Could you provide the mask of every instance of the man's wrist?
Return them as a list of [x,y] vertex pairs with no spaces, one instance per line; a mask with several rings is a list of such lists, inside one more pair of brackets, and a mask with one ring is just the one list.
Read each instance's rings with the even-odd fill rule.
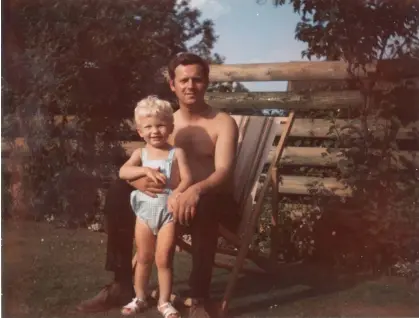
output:
[[198,196],[201,196],[202,195],[204,191],[203,187],[198,184],[196,184],[192,186],[193,191],[196,193],[197,193]]

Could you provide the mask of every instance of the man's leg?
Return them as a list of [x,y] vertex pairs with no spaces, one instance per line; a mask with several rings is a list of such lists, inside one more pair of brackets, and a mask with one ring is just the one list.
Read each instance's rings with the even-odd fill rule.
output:
[[219,211],[214,206],[214,201],[212,196],[206,195],[201,198],[197,208],[197,213],[192,222],[190,230],[191,231],[192,247],[192,269],[189,281],[191,289],[191,297],[202,300],[210,298],[210,287],[212,276],[213,265],[217,247]]
[[86,312],[98,312],[107,310],[113,307],[120,306],[124,304],[131,299],[134,294],[132,280],[132,269],[131,265],[134,234],[135,216],[130,205],[130,194],[133,188],[124,181],[118,179],[112,183],[106,194],[106,199],[104,211],[108,236],[106,262],[106,270],[115,272],[114,282],[104,288],[94,297],[81,303],[78,307],[79,310]]
[[106,262],[105,269],[115,273],[115,281],[124,285],[132,286],[132,259],[135,221],[135,215],[132,210],[130,203],[130,194],[134,189],[126,182],[122,180],[116,180],[110,187],[107,195],[104,209],[105,217],[107,218],[108,236]]
[[194,300],[194,304],[191,308],[189,314],[189,318],[193,318],[218,317],[218,306],[210,301],[210,287],[215,256],[217,247],[218,237],[218,224],[222,224],[229,230],[233,232],[237,230],[240,220],[238,213],[238,205],[234,200],[232,195],[226,194],[220,194],[216,195],[209,195],[201,197],[197,212],[191,227],[192,247],[192,269],[189,282],[191,289],[191,296]]
[[233,232],[237,230],[240,220],[238,213],[238,205],[234,200],[232,195],[226,194],[218,194],[216,195],[207,195],[202,197],[197,208],[197,213],[190,228],[192,241],[192,269],[189,282],[191,289],[191,297],[201,299],[208,299],[210,296],[210,286],[212,277],[212,273],[218,240],[218,226],[220,223],[229,230]]

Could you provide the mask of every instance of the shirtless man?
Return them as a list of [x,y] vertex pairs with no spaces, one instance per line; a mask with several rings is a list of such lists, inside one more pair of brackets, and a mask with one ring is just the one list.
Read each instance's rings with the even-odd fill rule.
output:
[[[228,114],[215,110],[205,103],[204,97],[209,81],[209,68],[206,62],[196,55],[188,53],[180,53],[169,64],[170,88],[177,96],[180,108],[174,115],[175,129],[170,141],[176,146],[183,148],[186,152],[194,181],[194,184],[178,197],[178,203],[173,212],[175,219],[189,230],[192,240],[192,269],[189,282],[191,289],[189,296],[196,300],[192,310],[196,313],[195,317],[206,317],[202,311],[209,298],[213,264],[216,250],[218,233],[218,223],[222,222],[226,227],[233,228],[238,224],[234,216],[234,210],[237,206],[233,199],[233,172],[238,135],[238,129],[236,123]],[[129,206],[129,194],[134,188],[118,180],[109,190],[106,201],[105,212],[109,220],[107,260],[106,269],[115,271],[115,282],[104,289],[95,297],[78,305],[79,310],[86,312],[98,312],[123,304],[132,297],[132,280],[131,261],[134,215]],[[134,187],[152,196],[161,191],[160,187],[147,178],[143,178],[131,183]]]

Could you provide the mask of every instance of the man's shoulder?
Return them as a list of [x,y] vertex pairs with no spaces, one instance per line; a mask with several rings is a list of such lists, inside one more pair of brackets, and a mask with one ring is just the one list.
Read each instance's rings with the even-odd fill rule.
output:
[[223,127],[229,130],[230,129],[237,129],[237,124],[233,117],[229,114],[225,112],[218,110],[216,111],[218,112],[214,119],[218,122],[216,123],[223,126],[220,127]]
[[223,111],[217,109],[213,109],[214,111],[214,119],[218,121],[221,121],[228,124],[229,123],[235,123],[235,121],[233,117],[229,114]]
[[181,154],[185,152],[183,148],[176,146],[172,148],[175,155],[175,157],[178,153],[182,153]]

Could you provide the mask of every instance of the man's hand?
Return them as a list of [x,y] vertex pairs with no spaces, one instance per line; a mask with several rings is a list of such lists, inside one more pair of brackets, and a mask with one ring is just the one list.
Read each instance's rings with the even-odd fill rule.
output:
[[147,177],[143,177],[129,183],[135,188],[139,190],[147,195],[151,197],[157,197],[157,195],[155,194],[162,193],[165,186],[165,184],[160,182],[156,183],[151,178]]
[[174,218],[182,225],[189,225],[195,215],[200,196],[200,192],[198,187],[191,186],[184,192],[178,196],[177,203],[177,209],[173,210]]
[[180,195],[180,193],[173,193],[169,196],[167,204],[169,212],[172,213],[175,223],[178,220],[176,219],[178,212],[178,199]]

